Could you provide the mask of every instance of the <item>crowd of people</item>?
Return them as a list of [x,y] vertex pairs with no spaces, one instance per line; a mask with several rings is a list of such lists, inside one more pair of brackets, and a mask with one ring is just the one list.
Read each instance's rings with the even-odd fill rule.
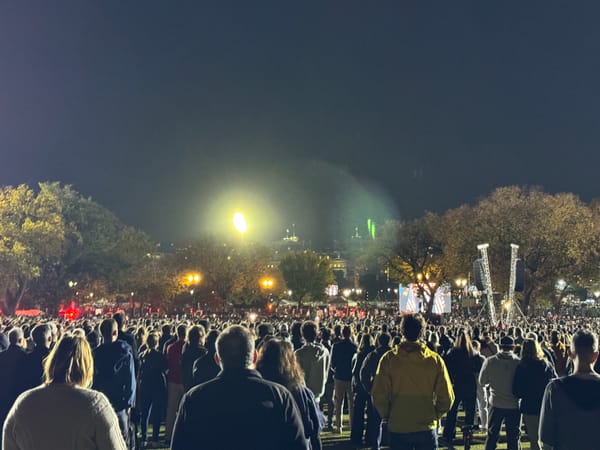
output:
[[[60,319],[3,319],[0,325],[0,420],[3,424],[2,450],[23,450],[47,448],[76,449],[196,448],[217,449],[322,449],[320,434],[325,430],[340,434],[348,427],[352,444],[379,450],[384,439],[391,449],[435,449],[442,445],[452,448],[458,436],[467,440],[477,430],[487,433],[485,450],[495,449],[504,423],[508,450],[519,449],[523,429],[533,449],[594,449],[597,445],[590,431],[600,418],[600,382],[596,323],[584,318],[539,318],[509,327],[499,324],[492,326],[479,319],[447,316],[444,325],[429,324],[419,315],[407,314],[393,317],[333,318],[325,321],[282,318],[249,319],[235,315],[193,319],[148,317],[130,320],[121,312],[110,317],[67,321]],[[457,419],[461,406],[465,417]]]

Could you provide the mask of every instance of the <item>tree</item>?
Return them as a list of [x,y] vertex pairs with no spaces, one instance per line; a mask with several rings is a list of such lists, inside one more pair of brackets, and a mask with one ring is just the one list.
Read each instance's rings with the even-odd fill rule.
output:
[[90,289],[92,285],[115,290],[124,272],[143,262],[143,258],[154,246],[145,233],[124,225],[109,211],[88,198],[84,198],[70,187],[56,182],[43,182],[35,190],[25,185],[15,187],[5,187],[0,190],[0,307],[4,314],[13,314],[22,300],[28,298],[32,304],[55,308],[62,299],[71,295],[68,281],[76,281],[81,289]]
[[40,276],[45,265],[59,263],[64,250],[65,236],[65,227],[62,215],[62,208],[50,185],[41,183],[37,192],[25,185],[0,188],[0,308],[3,314],[14,314],[31,281]]
[[377,250],[381,263],[392,279],[406,284],[411,283],[416,286],[421,298],[431,300],[424,302],[427,314],[433,311],[433,297],[435,286],[439,285],[442,279],[442,272],[439,262],[441,255],[441,248],[440,243],[432,233],[432,224],[437,216],[429,215],[424,218],[405,222],[393,221],[387,221],[383,227]]
[[254,304],[261,295],[259,283],[259,279],[268,272],[268,268],[272,255],[271,250],[258,244],[232,245],[210,237],[203,237],[178,250],[172,257],[176,268],[180,275],[189,271],[198,271],[202,276],[200,291],[213,292],[222,299],[235,304]]
[[287,254],[281,261],[279,265],[279,269],[287,286],[292,292],[292,298],[297,301],[299,308],[304,302],[311,301],[315,302],[324,300],[326,296],[325,290],[327,286],[333,283],[334,279],[333,273],[328,259],[320,256],[314,252],[310,251],[305,251]]
[[595,218],[593,211],[572,194],[562,193],[553,195],[545,193],[537,188],[525,188],[512,186],[497,189],[488,197],[481,200],[473,207],[465,205],[445,213],[435,230],[436,237],[441,241],[444,253],[442,263],[453,270],[468,271],[477,255],[477,244],[490,243],[489,256],[494,289],[501,292],[507,292],[510,269],[510,243],[520,245],[519,253],[525,264],[526,283],[522,304],[526,310],[532,299],[539,295],[556,299],[555,308],[561,307],[555,289],[557,278],[563,278],[570,284],[580,284],[597,272],[600,235],[599,223]]

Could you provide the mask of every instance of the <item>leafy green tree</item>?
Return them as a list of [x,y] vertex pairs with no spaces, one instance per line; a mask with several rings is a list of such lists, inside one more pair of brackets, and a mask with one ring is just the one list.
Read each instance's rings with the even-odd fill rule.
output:
[[41,183],[37,192],[25,185],[0,188],[0,308],[3,314],[13,315],[32,280],[39,278],[45,265],[59,263],[64,250],[65,238],[65,226],[62,215],[61,205],[49,185]]
[[311,251],[297,252],[286,255],[281,261],[279,265],[279,269],[287,286],[292,292],[292,298],[298,302],[299,307],[305,302],[312,301],[316,302],[325,299],[326,295],[325,291],[327,286],[333,283],[334,279],[329,260]]
[[[73,295],[68,281],[76,281],[79,290],[93,292],[94,287],[102,286],[107,293],[118,290],[125,272],[144,263],[145,257],[155,246],[145,233],[122,224],[110,211],[88,198],[83,197],[69,186],[63,186],[56,182],[39,183],[39,189],[35,191],[25,186],[4,189],[1,195],[3,200],[0,204],[0,232],[3,236],[12,238],[3,240],[3,246],[0,250],[5,256],[2,260],[3,274],[14,274],[4,281],[7,293],[4,298],[5,313],[12,314],[24,295],[33,304],[55,309],[61,300]],[[13,263],[26,253],[28,258],[21,258],[25,265],[18,266]]]
[[192,242],[178,250],[172,257],[179,276],[187,272],[199,272],[202,279],[198,288],[200,292],[213,292],[220,298],[234,304],[254,304],[261,296],[259,280],[263,274],[267,273],[272,254],[271,250],[258,244],[232,245],[210,237],[205,237]]

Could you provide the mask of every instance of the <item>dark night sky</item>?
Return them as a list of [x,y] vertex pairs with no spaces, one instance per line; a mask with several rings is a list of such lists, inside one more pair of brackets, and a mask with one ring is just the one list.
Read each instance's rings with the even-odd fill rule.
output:
[[143,228],[158,240],[178,240],[227,227],[222,219],[234,208],[247,209],[256,239],[282,235],[287,224],[296,222],[298,233],[317,242],[348,234],[355,225],[365,226],[366,218],[416,217],[425,210],[442,211],[482,197],[498,186],[513,184],[540,185],[549,192],[573,191],[586,200],[599,196],[598,185],[600,129],[600,3],[521,1],[498,2],[310,1],[305,2],[79,1],[0,2],[0,185],[61,180],[113,210],[125,222]]

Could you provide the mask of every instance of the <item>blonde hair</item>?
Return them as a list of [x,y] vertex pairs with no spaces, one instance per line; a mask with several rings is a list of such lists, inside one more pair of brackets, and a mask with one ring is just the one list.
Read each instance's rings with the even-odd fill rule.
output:
[[46,384],[57,383],[88,388],[92,385],[93,379],[93,358],[91,349],[89,343],[85,338],[78,336],[70,336],[66,335],[57,343],[45,360],[44,365],[44,381]]
[[523,341],[520,355],[522,360],[544,360],[545,356],[543,351],[539,343],[534,339],[528,338]]

